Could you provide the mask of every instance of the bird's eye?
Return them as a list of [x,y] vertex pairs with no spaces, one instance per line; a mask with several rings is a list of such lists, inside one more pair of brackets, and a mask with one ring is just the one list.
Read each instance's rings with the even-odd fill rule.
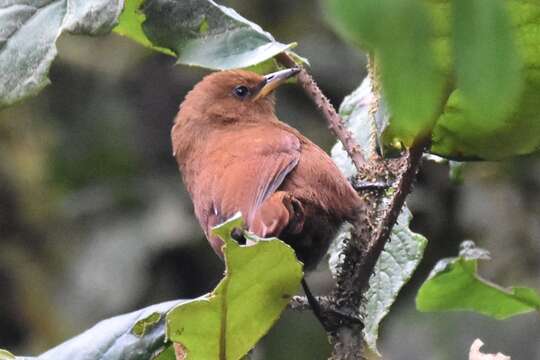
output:
[[245,86],[241,85],[234,87],[233,93],[240,98],[245,98],[249,93],[249,89]]

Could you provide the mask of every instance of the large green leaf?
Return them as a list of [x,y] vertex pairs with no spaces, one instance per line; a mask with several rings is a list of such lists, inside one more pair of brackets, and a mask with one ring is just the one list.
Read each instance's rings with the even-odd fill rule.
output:
[[126,9],[120,18],[120,22],[115,31],[145,45],[160,51],[177,54],[179,64],[192,65],[215,69],[243,68],[259,64],[292,47],[295,44],[283,44],[276,41],[270,33],[264,31],[256,24],[244,18],[231,8],[219,5],[211,0],[187,0],[183,1],[167,0],[128,0]]
[[408,145],[417,137],[430,131],[435,122],[440,105],[443,82],[444,78],[436,66],[434,49],[431,43],[433,36],[432,26],[425,4],[419,0],[366,0],[362,1],[352,0],[325,0],[330,23],[341,33],[373,54],[380,69],[384,95],[393,115],[390,125],[386,130],[386,137],[390,139],[396,138]]
[[491,123],[498,123],[506,119],[513,109],[520,94],[522,80],[520,72],[520,60],[517,55],[511,29],[509,17],[503,0],[453,0],[453,12],[454,32],[453,41],[456,64],[457,86],[462,91],[464,98],[464,109],[472,124],[481,129],[486,126],[482,120],[489,119]]
[[291,298],[298,290],[302,276],[302,264],[297,260],[292,248],[277,239],[260,240],[253,237],[249,240],[257,240],[256,244],[251,246],[240,246],[231,237],[232,229],[244,227],[242,218],[238,215],[214,229],[214,233],[221,237],[225,242],[224,253],[226,264],[226,276],[212,293],[177,307],[167,315],[167,334],[169,339],[182,344],[187,351],[188,359],[209,359],[232,360],[239,359],[246,354],[271,327],[285,308]]
[[417,309],[421,311],[453,311],[460,310],[477,312],[498,319],[504,319],[516,315],[534,311],[540,312],[540,294],[533,289],[522,287],[502,288],[481,278],[477,273],[477,260],[489,259],[489,254],[485,250],[475,247],[474,243],[467,241],[462,244],[459,257],[441,260],[435,267],[426,282],[421,286],[416,299]]
[[[460,88],[452,94],[442,116],[439,119],[433,133],[433,152],[445,156],[460,158],[480,157],[486,159],[499,159],[515,155],[527,154],[536,151],[540,148],[540,116],[538,99],[540,95],[540,77],[537,70],[540,65],[540,2],[521,0],[493,1],[475,0],[467,2],[456,2],[456,8],[463,16],[455,20],[456,31],[453,42],[456,49],[456,71]],[[440,18],[451,13],[450,7],[434,3],[430,8]],[[440,41],[442,52],[448,52],[451,47],[450,34],[443,32]]]
[[47,76],[51,64],[57,53],[55,42],[64,31],[82,34],[98,35],[109,32],[114,25],[123,5],[123,0],[77,0],[73,1],[63,0],[2,0],[0,4],[0,22],[1,26],[0,37],[0,108],[1,108],[35,94],[49,83]]
[[[403,1],[387,0],[381,1],[325,0],[331,14],[330,21],[345,37],[371,53],[380,68],[384,96],[393,115],[384,135],[385,145],[392,146],[403,142],[407,144],[412,136],[417,136],[433,125],[432,152],[445,157],[465,160],[472,158],[497,159],[534,152],[540,149],[540,115],[538,98],[540,98],[540,2],[525,0],[411,0]],[[455,87],[442,113],[430,122],[424,115],[437,107],[440,82],[437,73],[450,84],[456,79]],[[429,20],[427,24],[423,18],[426,13]],[[435,91],[430,96],[430,87]]]

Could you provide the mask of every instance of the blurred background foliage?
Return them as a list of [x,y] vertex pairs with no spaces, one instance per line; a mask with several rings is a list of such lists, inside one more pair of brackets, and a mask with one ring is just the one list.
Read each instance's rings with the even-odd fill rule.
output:
[[[146,49],[115,34],[97,38],[63,35],[59,43],[59,55],[49,74],[53,84],[36,97],[0,112],[0,325],[0,346],[18,354],[37,354],[93,325],[101,319],[169,299],[197,297],[215,287],[224,268],[207,244],[192,213],[192,209],[171,154],[169,130],[183,96],[207,72],[197,68],[173,67],[174,59]],[[484,350],[512,355],[515,359],[540,359],[540,317],[528,314],[501,322],[470,313],[428,314],[414,310],[414,294],[438,258],[456,255],[460,241],[470,239],[492,252],[493,261],[481,264],[480,273],[499,284],[540,287],[540,157],[532,155],[503,162],[480,162],[467,164],[462,185],[449,182],[447,167],[426,161],[409,204],[415,215],[412,229],[425,235],[430,241],[420,268],[406,287],[382,329],[380,349],[387,359],[464,359],[472,341],[479,336],[487,344]],[[335,105],[358,86],[365,74],[365,59],[337,38],[323,22],[320,9],[310,1],[233,1],[222,2],[263,27],[283,42],[299,41],[298,53],[309,58],[314,76]],[[311,314],[286,313],[258,348],[254,359],[325,359],[329,351],[323,331]],[[318,112],[298,88],[289,85],[278,92],[278,114],[328,151],[334,142]],[[327,291],[332,285],[325,265],[309,277],[317,292]]]

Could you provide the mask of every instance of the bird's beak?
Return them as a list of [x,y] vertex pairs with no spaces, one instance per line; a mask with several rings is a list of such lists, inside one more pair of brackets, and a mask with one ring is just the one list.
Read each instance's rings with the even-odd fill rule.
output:
[[300,68],[295,67],[271,73],[265,76],[261,82],[258,87],[260,89],[256,94],[253,99],[254,101],[266,96],[283,83],[288,79],[296,75],[300,72]]

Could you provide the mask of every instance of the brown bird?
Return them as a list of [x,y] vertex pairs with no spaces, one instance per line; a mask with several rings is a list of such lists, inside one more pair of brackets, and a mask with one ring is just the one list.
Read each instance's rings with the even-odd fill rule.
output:
[[340,225],[346,221],[353,221],[362,207],[362,200],[325,152],[295,129],[280,121],[274,113],[275,105],[273,90],[300,71],[295,67],[263,76],[252,72],[236,70],[216,72],[207,76],[190,91],[181,105],[171,133],[173,152],[194,205],[195,213],[214,251],[222,257],[222,241],[211,233],[211,227],[221,223],[240,211],[244,218],[248,230],[262,237],[276,236],[292,246],[307,270],[313,269],[326,252]]

